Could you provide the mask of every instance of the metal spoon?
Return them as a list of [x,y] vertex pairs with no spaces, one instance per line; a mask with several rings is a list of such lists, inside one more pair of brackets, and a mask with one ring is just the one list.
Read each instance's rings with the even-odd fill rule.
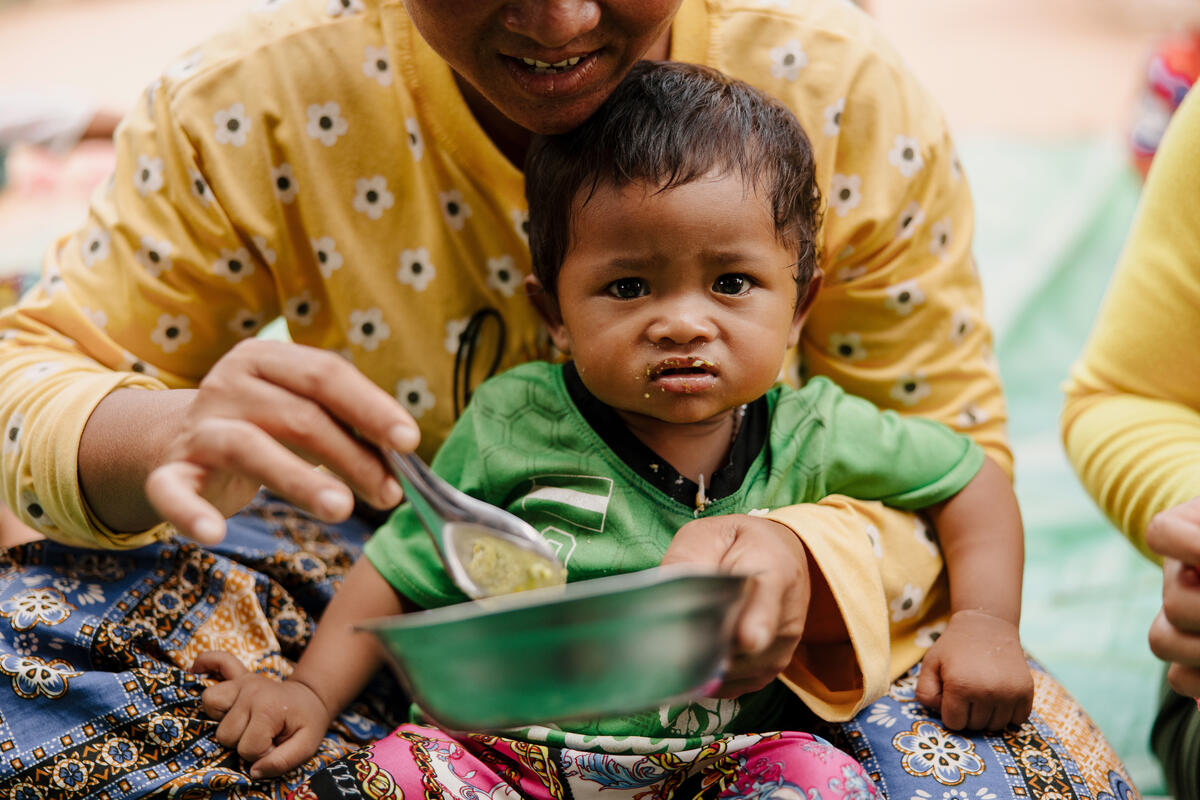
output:
[[532,526],[510,513],[459,491],[438,476],[417,456],[384,449],[385,458],[400,483],[418,518],[432,539],[451,579],[470,598],[477,599],[528,589],[565,584],[566,571],[549,542]]

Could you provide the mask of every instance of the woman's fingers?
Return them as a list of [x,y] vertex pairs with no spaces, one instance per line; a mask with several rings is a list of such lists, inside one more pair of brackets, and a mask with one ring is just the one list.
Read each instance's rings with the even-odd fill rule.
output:
[[[192,431],[188,458],[167,463],[151,472],[146,484],[147,498],[164,520],[176,526],[183,534],[203,542],[219,541],[223,532],[223,518],[240,507],[218,509],[205,499],[210,488],[245,505],[259,485],[265,485],[289,501],[326,521],[334,522],[344,520],[353,511],[354,495],[336,477],[319,471],[253,424],[236,419],[211,419]],[[228,492],[230,480],[246,484],[240,492]],[[215,487],[208,485],[214,481],[223,485]]]

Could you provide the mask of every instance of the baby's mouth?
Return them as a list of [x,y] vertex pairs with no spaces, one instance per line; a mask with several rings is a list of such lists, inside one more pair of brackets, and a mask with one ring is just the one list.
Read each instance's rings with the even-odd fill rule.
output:
[[702,391],[714,385],[718,377],[719,371],[715,363],[699,357],[677,357],[665,359],[648,367],[647,376],[652,384],[665,392],[689,394]]

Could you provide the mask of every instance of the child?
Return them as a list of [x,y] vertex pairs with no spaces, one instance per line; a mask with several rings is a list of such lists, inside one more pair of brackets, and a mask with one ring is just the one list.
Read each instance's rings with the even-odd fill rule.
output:
[[[660,562],[676,531],[691,520],[806,502],[837,492],[930,511],[942,538],[952,580],[954,615],[926,661],[927,690],[943,685],[941,705],[949,724],[997,728],[1026,719],[1033,687],[1017,636],[1022,531],[1009,481],[970,441],[927,419],[901,419],[816,378],[798,392],[774,385],[821,281],[816,271],[819,200],[809,142],[792,114],[747,85],[694,65],[643,63],[587,122],[575,131],[537,141],[525,165],[534,269],[528,288],[567,364],[529,363],[482,384],[434,462],[434,468],[462,490],[521,515],[558,546],[571,581],[652,567]],[[523,795],[544,796],[553,781],[570,782],[574,792],[659,787],[719,784],[730,792],[778,785],[799,793],[819,785],[823,797],[875,791],[856,762],[813,736],[785,731],[799,719],[796,698],[780,680],[754,692],[662,708],[655,713],[483,735],[451,735],[428,726],[406,725],[364,755],[402,786],[465,781],[486,792],[503,780]],[[349,629],[355,620],[462,601],[411,510],[403,506],[370,541],[291,677],[281,684],[251,673],[205,690],[205,709],[221,721],[216,737],[253,762],[252,775],[277,774],[309,758],[334,715],[358,693],[381,661],[372,640]],[[557,748],[557,766],[539,768],[530,742]],[[220,656],[201,656],[196,671],[218,668]]]

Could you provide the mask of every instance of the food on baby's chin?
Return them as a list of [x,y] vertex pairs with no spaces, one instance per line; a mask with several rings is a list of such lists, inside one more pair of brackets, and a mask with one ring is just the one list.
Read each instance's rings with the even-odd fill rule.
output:
[[501,539],[488,536],[477,539],[473,544],[470,558],[465,567],[468,574],[478,587],[488,594],[502,594],[560,585],[565,582],[565,570],[535,553],[521,548]]

